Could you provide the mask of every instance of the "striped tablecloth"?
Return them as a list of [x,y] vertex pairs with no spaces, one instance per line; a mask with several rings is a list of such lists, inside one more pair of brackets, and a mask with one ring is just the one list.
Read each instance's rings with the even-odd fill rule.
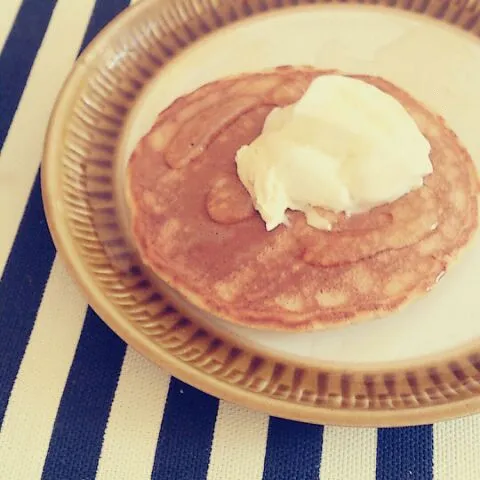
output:
[[54,100],[78,53],[113,16],[128,6],[129,0],[0,0],[0,441],[0,480],[49,479],[56,480],[107,479],[224,480],[287,479],[357,480],[392,479],[480,480],[480,417],[473,417],[431,426],[396,429],[354,429],[314,426],[277,419],[221,402],[174,379],[138,355],[106,327],[89,307],[56,255],[42,209],[39,174],[43,138]]

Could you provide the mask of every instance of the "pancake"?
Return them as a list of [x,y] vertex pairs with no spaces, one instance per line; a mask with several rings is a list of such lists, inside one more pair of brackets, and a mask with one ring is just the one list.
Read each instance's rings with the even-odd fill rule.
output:
[[293,331],[319,329],[382,315],[399,308],[432,288],[472,237],[478,223],[477,200],[479,186],[476,169],[469,155],[443,120],[394,85],[378,77],[354,75],[396,98],[407,110],[431,145],[432,174],[425,178],[424,185],[393,202],[350,217],[321,210],[335,224],[331,232],[309,227],[302,212],[288,211],[289,226],[281,225],[269,233],[236,173],[235,154],[239,147],[250,142],[260,134],[266,117],[274,107],[282,107],[299,100],[315,76],[334,72],[303,68],[281,67],[272,71],[241,75],[213,82],[177,100],[158,116],[152,128],[139,142],[130,159],[128,170],[128,193],[133,222],[132,232],[142,260],[164,281],[201,309],[229,321],[249,327]]

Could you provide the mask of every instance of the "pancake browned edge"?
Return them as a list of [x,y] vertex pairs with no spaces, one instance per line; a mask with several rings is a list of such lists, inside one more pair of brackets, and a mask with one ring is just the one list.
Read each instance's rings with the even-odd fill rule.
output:
[[301,97],[315,76],[334,72],[308,68],[281,67],[274,70],[223,79],[207,85],[177,100],[159,115],[150,132],[140,141],[131,157],[128,169],[128,195],[133,217],[133,234],[142,259],[160,278],[198,307],[218,317],[249,327],[291,331],[319,329],[378,316],[395,310],[433,287],[472,237],[478,223],[477,202],[479,187],[477,172],[469,155],[440,117],[431,113],[406,93],[383,79],[369,76],[355,76],[390,94],[403,104],[431,145],[432,174],[425,178],[424,186],[391,203],[351,217],[325,212],[336,223],[331,233],[307,226],[302,212],[288,212],[289,226],[281,226],[269,233],[236,174],[235,153],[240,146],[248,144],[261,133],[264,120],[273,107],[289,105]]

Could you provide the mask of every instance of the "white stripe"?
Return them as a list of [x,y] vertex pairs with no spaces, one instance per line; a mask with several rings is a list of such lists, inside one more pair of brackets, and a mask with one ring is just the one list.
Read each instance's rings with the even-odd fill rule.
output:
[[434,480],[480,480],[480,444],[479,440],[480,424],[480,415],[476,415],[456,420],[435,424],[433,428],[434,448]]
[[127,350],[105,433],[101,454],[97,471],[96,480],[106,479],[127,480],[148,480],[151,476],[158,437],[168,391],[170,378],[167,374],[141,356],[130,347]]
[[38,169],[49,116],[58,92],[74,61],[94,5],[94,0],[70,1],[72,0],[59,0],[55,9],[43,43],[34,63],[31,73],[2,151],[0,161],[0,200],[2,225],[0,239],[0,277],[1,277],[23,213],[33,181]]
[[320,470],[320,479],[325,480],[375,480],[376,470],[376,458],[377,430],[364,428],[360,429],[340,427],[325,426],[323,436],[322,456]]
[[0,53],[2,49],[10,31],[18,11],[23,0],[9,0],[6,2],[3,0],[2,5],[2,9],[0,17]]
[[268,430],[268,415],[252,411],[242,407],[224,402],[220,402],[215,428],[207,480],[254,480],[262,478]]
[[43,467],[57,411],[81,331],[86,310],[86,303],[71,280],[63,265],[57,258],[54,262],[33,330],[10,397],[0,434],[0,479],[19,478],[32,479],[41,477]]

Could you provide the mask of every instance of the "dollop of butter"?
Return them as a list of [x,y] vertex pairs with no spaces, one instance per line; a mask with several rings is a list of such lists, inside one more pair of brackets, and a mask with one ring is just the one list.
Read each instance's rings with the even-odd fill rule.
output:
[[423,185],[423,177],[431,173],[433,169],[429,158],[430,145],[406,110],[396,99],[364,81],[340,75],[325,75],[316,78],[299,101],[283,108],[275,108],[266,118],[262,132],[251,144],[242,146],[236,153],[237,174],[253,200],[269,231],[286,222],[286,209],[303,211],[309,224],[316,228],[329,230],[331,223],[315,211],[314,207],[321,207],[335,212],[358,213],[392,201]]

